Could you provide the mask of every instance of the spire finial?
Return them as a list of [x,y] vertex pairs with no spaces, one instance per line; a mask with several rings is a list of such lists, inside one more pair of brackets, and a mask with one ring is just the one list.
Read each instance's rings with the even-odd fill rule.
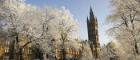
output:
[[90,5],[90,16],[93,17],[94,17],[93,10],[92,12],[92,7]]
[[92,8],[92,6],[90,6],[90,12],[93,13]]

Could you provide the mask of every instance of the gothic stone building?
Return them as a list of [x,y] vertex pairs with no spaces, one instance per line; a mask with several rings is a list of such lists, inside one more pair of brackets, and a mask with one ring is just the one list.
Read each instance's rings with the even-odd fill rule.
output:
[[99,41],[98,32],[98,24],[97,19],[94,15],[91,7],[90,9],[90,15],[91,16],[87,17],[87,21],[88,35],[88,39],[92,53],[95,58],[99,58],[100,45]]

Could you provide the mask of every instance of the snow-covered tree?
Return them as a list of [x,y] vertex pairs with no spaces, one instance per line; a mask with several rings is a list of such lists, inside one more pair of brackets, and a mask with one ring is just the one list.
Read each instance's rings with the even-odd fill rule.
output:
[[112,28],[109,29],[109,31],[112,36],[113,37],[121,43],[123,47],[122,49],[127,52],[128,56],[129,54],[128,58],[135,56],[136,57],[139,53],[138,49],[139,37],[140,39],[139,34],[140,36],[139,32],[140,28],[139,27],[140,24],[139,23],[140,19],[139,21],[140,17],[139,19],[140,16],[139,11],[140,13],[139,8],[140,10],[140,5],[138,1],[139,0],[111,0],[112,7],[112,11],[110,16],[108,16],[108,22],[112,23],[110,24],[113,25]]
[[93,56],[88,42],[87,41],[83,41],[85,42],[82,42],[82,48],[81,52],[82,56],[81,54],[81,60],[94,60],[96,58],[93,58]]
[[[11,37],[14,38],[16,45],[15,46],[17,49],[13,51],[16,51],[20,53],[21,53],[22,49],[26,46],[34,41],[35,42],[41,41],[42,40],[41,36],[43,29],[42,25],[44,25],[43,23],[45,19],[45,14],[39,9],[35,7],[25,3],[24,0],[0,0],[1,1],[0,5],[1,3],[0,10],[0,14],[1,28],[5,31],[9,33],[8,37],[7,38],[7,39]],[[19,38],[19,34],[23,34],[29,36],[26,38],[28,38],[27,40],[29,41],[25,42],[23,43],[25,44],[20,44],[21,40],[20,42],[21,39]],[[18,46],[21,48],[16,47]],[[11,38],[10,40],[12,40]]]
[[[79,42],[79,35],[78,31],[79,32],[77,23],[76,22],[69,10],[63,7],[61,8],[55,8],[49,7],[47,6],[44,11],[46,14],[46,18],[48,19],[52,19],[50,20],[49,20],[47,26],[48,24],[48,31],[46,37],[48,37],[46,41],[47,42],[49,43],[43,45],[44,49],[45,48],[47,49],[45,49],[47,53],[54,55],[55,55],[53,51],[55,51],[56,48],[62,48],[62,47],[66,49],[69,48],[73,47],[74,48],[77,50],[80,49]],[[46,47],[47,45],[47,48]]]
[[[16,40],[16,45],[21,47],[21,48],[17,48],[17,52],[18,51],[21,53],[22,48],[23,48],[28,45],[28,44],[33,43],[33,45],[37,43],[38,44],[40,44],[41,48],[43,48],[45,53],[50,53],[50,55],[52,50],[55,50],[56,45],[58,47],[63,47],[61,46],[68,47],[72,47],[78,50],[80,49],[79,42],[79,32],[78,25],[75,21],[75,20],[69,10],[63,7],[61,8],[52,8],[47,6],[46,8],[39,8],[35,6],[25,3],[25,0],[0,0],[0,27],[2,31],[8,32],[9,35],[8,36],[10,40],[10,37],[14,38],[15,42]],[[23,44],[20,44],[20,41],[22,41],[19,37],[20,34],[23,34],[27,36],[27,42]],[[55,54],[51,54],[53,55],[55,55]]]

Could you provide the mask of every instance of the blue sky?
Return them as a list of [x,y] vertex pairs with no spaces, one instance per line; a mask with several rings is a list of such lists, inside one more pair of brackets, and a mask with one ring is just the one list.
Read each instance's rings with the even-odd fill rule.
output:
[[110,41],[110,40],[106,33],[107,27],[106,22],[105,24],[106,17],[109,13],[110,9],[109,11],[110,7],[109,9],[109,0],[27,0],[26,2],[30,4],[35,5],[39,7],[42,7],[47,5],[48,6],[56,7],[59,8],[63,6],[65,6],[67,10],[68,8],[72,14],[73,14],[75,19],[78,19],[78,21],[80,28],[80,37],[85,40],[89,39],[88,38],[87,30],[86,19],[88,15],[89,17],[89,13],[90,5],[93,9],[94,13],[96,16],[98,20],[99,26],[99,37],[101,44],[101,45],[105,44]]

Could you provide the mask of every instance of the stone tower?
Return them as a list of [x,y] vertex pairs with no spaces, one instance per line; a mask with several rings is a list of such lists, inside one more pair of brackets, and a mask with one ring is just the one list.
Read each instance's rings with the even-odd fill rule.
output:
[[90,9],[90,14],[89,19],[87,16],[87,23],[88,35],[88,39],[92,53],[95,58],[99,58],[100,45],[99,41],[98,30],[98,24],[97,19],[94,15],[91,7]]

